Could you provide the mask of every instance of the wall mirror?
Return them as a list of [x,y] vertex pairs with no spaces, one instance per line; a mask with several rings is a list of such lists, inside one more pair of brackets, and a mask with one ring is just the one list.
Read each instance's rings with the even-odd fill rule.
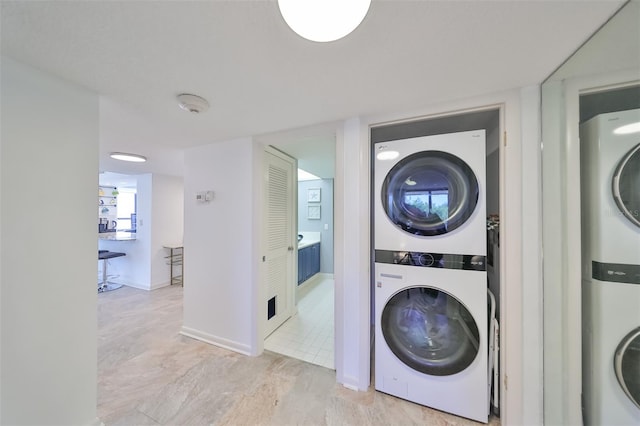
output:
[[[588,424],[597,423],[589,411],[595,404],[588,401],[591,386],[597,386],[587,377],[594,360],[587,343],[583,349],[583,323],[593,316],[583,290],[588,285],[590,264],[585,264],[583,257],[583,246],[590,238],[580,224],[588,219],[589,212],[582,208],[581,177],[591,173],[581,163],[580,125],[591,117],[610,112],[640,109],[640,0],[632,0],[625,3],[619,11],[557,70],[542,84],[541,99],[542,131],[542,181],[544,277],[544,408],[545,424]],[[640,317],[636,312],[626,312],[626,317]],[[610,366],[602,367],[613,370],[613,352]],[[616,314],[625,317],[625,311]],[[611,392],[603,388],[604,395]],[[640,242],[640,230],[636,236]]]

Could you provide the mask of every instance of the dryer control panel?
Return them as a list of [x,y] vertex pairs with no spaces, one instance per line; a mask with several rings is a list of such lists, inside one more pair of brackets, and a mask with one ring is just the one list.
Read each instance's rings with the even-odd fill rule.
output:
[[394,264],[421,267],[427,267],[449,269],[473,270],[480,271],[486,271],[486,256],[482,255],[452,254],[448,254],[424,252],[401,251],[375,250],[375,263],[381,263]]

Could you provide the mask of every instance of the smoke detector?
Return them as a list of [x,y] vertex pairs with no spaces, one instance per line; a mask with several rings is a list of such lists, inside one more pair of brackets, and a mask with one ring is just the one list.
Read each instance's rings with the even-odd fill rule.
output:
[[206,111],[209,107],[209,103],[203,98],[199,96],[191,94],[181,94],[176,97],[179,103],[179,107],[189,112],[194,113],[200,113]]

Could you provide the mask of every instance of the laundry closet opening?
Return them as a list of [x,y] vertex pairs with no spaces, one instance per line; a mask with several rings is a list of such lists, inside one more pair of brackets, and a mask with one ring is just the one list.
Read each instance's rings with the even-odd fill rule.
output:
[[469,112],[379,125],[371,128],[371,235],[372,247],[371,314],[374,381],[376,390],[426,406],[486,423],[491,416],[499,416],[499,368],[498,343],[501,320],[500,233],[501,108],[496,106]]

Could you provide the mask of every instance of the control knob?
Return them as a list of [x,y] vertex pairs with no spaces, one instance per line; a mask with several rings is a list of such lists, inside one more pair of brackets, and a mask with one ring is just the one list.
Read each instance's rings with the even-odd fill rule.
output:
[[432,255],[428,253],[421,253],[418,257],[418,261],[421,266],[432,266],[434,262],[434,259]]

